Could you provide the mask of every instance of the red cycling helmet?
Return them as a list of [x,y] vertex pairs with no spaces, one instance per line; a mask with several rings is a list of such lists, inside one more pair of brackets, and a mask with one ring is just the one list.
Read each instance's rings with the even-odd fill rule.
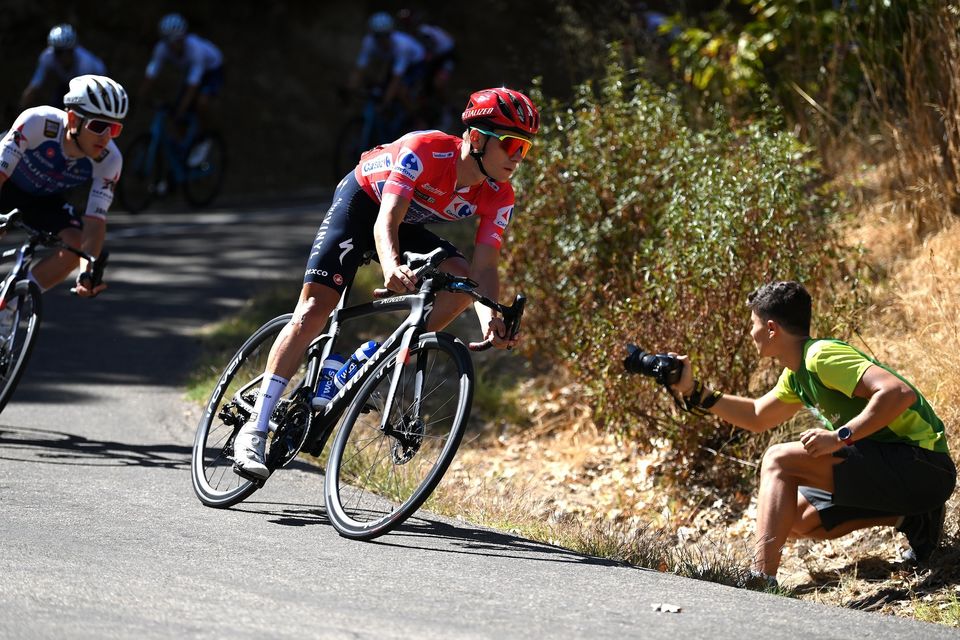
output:
[[525,136],[535,136],[539,129],[540,119],[537,108],[527,96],[517,91],[505,88],[492,88],[478,91],[472,94],[462,115],[462,122],[468,126],[505,130]]

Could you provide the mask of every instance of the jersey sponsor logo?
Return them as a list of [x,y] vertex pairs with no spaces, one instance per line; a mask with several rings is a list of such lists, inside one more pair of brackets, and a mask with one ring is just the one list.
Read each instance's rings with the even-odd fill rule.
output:
[[454,216],[458,218],[465,218],[474,214],[476,210],[476,205],[469,202],[461,196],[457,196],[445,207],[444,211],[446,214]]
[[95,160],[99,163],[102,162],[107,158],[110,153],[110,149],[106,148],[102,151],[101,155]]
[[414,189],[414,197],[422,201],[432,204],[436,202],[436,199],[428,195],[419,189]]
[[50,138],[57,138],[59,132],[60,126],[60,122],[56,120],[45,119],[43,133],[45,137]]
[[447,152],[433,152],[432,157],[436,159],[445,159],[454,157],[454,151],[449,151]]
[[502,229],[505,229],[508,225],[512,217],[513,209],[513,205],[498,209],[494,223]]
[[116,178],[103,178],[103,183],[101,188],[112,193],[115,191]]
[[55,157],[56,153],[55,149],[53,147],[49,147],[45,150],[45,154],[48,159],[52,159]]
[[414,152],[407,148],[402,148],[397,163],[393,170],[394,171],[411,180],[415,181],[420,175],[423,169],[423,164],[419,157]]
[[361,174],[364,176],[383,171],[390,171],[392,164],[392,159],[390,153],[385,153],[365,161],[361,165]]
[[333,276],[333,280],[336,285],[342,285],[344,281],[342,275],[340,274],[336,274]]
[[324,270],[311,268],[305,271],[305,275],[317,275],[325,277],[329,276],[328,272]]
[[499,192],[500,188],[500,186],[493,180],[488,178],[487,182],[488,186],[495,192]]
[[9,164],[8,162],[4,160],[0,160],[0,168],[4,168],[3,169],[9,168]]
[[[390,179],[384,182],[384,186],[388,185],[396,187],[400,189],[405,192],[410,192],[414,189],[408,184],[397,181],[397,180]],[[382,186],[380,191],[382,194]]]
[[446,195],[444,191],[439,189],[428,183],[425,183],[418,185],[418,186],[425,191],[431,193],[438,195]]
[[462,120],[466,121],[468,119],[476,117],[484,117],[493,114],[494,110],[492,107],[487,107],[483,108],[478,108],[468,109],[462,113]]
[[339,257],[340,263],[342,266],[344,257],[352,250],[354,249],[353,241],[352,238],[348,238],[348,239],[340,243],[339,242],[339,247],[343,249]]

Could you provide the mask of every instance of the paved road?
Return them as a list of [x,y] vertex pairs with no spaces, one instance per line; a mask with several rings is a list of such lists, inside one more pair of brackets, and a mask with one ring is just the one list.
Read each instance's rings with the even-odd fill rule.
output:
[[[62,289],[46,294],[47,315],[34,357],[15,398],[0,417],[0,638],[198,637],[425,638],[775,638],[807,635],[818,638],[956,638],[958,634],[942,627],[810,604],[626,567],[426,514],[373,544],[340,539],[327,522],[322,505],[322,476],[301,466],[278,475],[263,490],[235,509],[220,511],[202,507],[191,492],[188,456],[198,409],[184,402],[179,382],[194,354],[198,329],[237,309],[253,291],[276,279],[289,283],[292,299],[298,290],[298,272],[319,217],[317,206],[283,210],[115,219],[112,224],[111,290],[95,303],[69,298]],[[650,604],[663,602],[682,606],[681,613],[656,613]]]

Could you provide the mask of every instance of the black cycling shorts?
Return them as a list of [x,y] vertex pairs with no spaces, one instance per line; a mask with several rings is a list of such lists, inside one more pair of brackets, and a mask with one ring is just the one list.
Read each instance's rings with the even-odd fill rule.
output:
[[948,453],[932,451],[904,443],[887,443],[864,439],[842,448],[832,455],[844,459],[833,467],[834,493],[802,485],[798,490],[817,510],[825,530],[829,530],[844,522],[859,519],[872,519],[888,516],[902,516],[926,513],[943,505],[952,493],[956,482],[956,469]]
[[[365,255],[370,254],[376,259],[373,229],[380,205],[359,186],[352,171],[338,185],[333,196],[333,201],[317,232],[308,259],[303,282],[323,284],[341,293],[351,283]],[[421,225],[400,223],[398,234],[401,252],[428,253],[438,247],[443,247],[450,257],[464,256],[454,245],[433,233]]]
[[67,228],[74,228],[80,230],[84,227],[82,218],[76,213],[73,206],[66,202],[61,195],[53,195],[39,196],[26,193],[8,180],[0,188],[0,213],[5,215],[15,208],[19,209],[23,215],[23,222],[31,227],[55,234]]

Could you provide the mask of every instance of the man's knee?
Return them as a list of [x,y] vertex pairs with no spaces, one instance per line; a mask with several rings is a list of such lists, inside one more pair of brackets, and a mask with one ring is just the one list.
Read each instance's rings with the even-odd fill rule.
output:
[[797,454],[789,444],[777,444],[769,447],[764,453],[761,464],[761,475],[772,473],[781,473],[789,467],[790,460]]

